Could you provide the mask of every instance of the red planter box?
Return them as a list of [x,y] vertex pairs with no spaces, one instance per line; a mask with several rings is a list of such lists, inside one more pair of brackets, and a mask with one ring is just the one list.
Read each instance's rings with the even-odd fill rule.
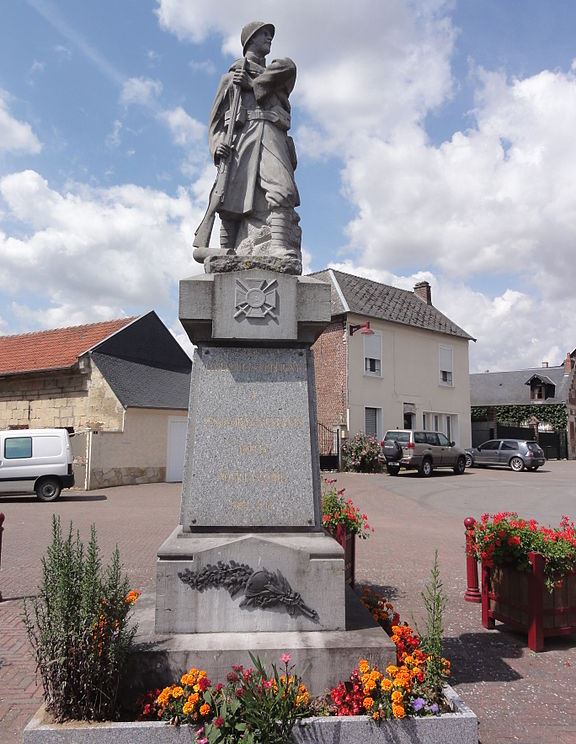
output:
[[531,571],[520,571],[508,566],[494,566],[491,562],[482,561],[482,623],[485,628],[493,629],[497,620],[528,634],[528,647],[534,651],[543,651],[544,637],[576,634],[576,573],[567,574],[557,582],[551,593],[546,587],[544,581],[544,557],[537,553],[529,553]]
[[344,526],[340,525],[335,529],[327,530],[338,542],[344,548],[345,554],[345,579],[346,583],[353,587],[355,582],[355,534],[348,532]]

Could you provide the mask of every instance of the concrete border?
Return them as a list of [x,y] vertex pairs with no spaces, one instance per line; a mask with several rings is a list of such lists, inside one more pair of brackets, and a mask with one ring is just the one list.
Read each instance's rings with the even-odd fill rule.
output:
[[[445,696],[454,711],[437,716],[386,721],[377,724],[367,716],[343,717],[316,717],[302,720],[294,728],[292,737],[295,744],[318,744],[322,742],[333,744],[360,744],[367,741],[377,744],[478,744],[478,718],[450,686],[445,686]],[[127,722],[109,723],[68,722],[63,724],[45,723],[45,712],[43,706],[25,728],[23,736],[23,744],[196,744],[195,727],[186,725],[177,727],[161,722]]]

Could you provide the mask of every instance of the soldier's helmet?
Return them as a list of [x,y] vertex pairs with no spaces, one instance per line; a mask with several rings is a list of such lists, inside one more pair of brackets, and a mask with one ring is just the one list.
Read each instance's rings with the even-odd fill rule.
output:
[[275,28],[273,24],[257,21],[248,23],[244,26],[241,32],[241,41],[244,54],[249,42],[256,33],[263,28],[270,28],[273,37],[275,34]]

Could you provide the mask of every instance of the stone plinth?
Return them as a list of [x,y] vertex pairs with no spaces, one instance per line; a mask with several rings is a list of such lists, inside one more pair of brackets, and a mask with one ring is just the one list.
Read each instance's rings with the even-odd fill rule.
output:
[[161,633],[220,633],[340,630],[345,628],[344,594],[345,590],[343,549],[334,539],[322,532],[304,534],[292,533],[190,534],[178,527],[158,551],[156,601],[156,632]]

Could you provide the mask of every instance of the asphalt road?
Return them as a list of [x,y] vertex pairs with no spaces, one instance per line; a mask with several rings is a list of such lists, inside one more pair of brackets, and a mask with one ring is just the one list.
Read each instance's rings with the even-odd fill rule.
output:
[[414,471],[403,471],[396,477],[386,476],[386,490],[440,513],[463,516],[477,516],[483,512],[514,511],[523,514],[528,514],[542,523],[558,523],[563,514],[576,515],[576,461],[550,461],[536,472],[525,471],[518,473],[504,467],[470,468],[461,476],[456,476],[448,469],[435,471],[430,478],[422,478]]

